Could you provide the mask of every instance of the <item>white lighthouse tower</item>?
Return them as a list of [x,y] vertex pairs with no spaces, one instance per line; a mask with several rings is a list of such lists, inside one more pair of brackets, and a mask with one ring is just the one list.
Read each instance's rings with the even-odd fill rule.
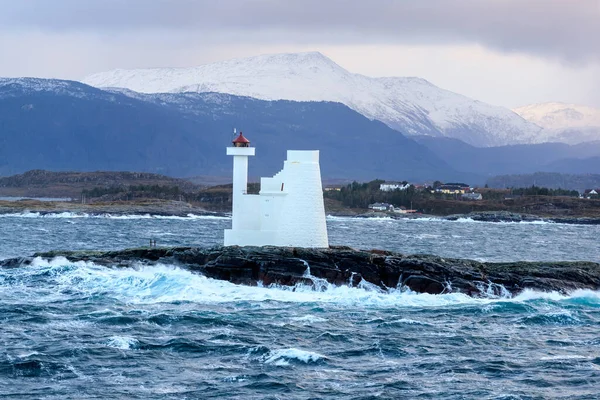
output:
[[255,246],[271,245],[316,248],[328,248],[328,240],[319,162],[319,151],[296,151],[288,150],[284,168],[274,176],[261,178],[261,189],[258,195],[247,195],[248,156],[255,156],[255,149],[250,146],[250,141],[240,132],[239,136],[232,141],[233,147],[227,147],[227,154],[234,157],[233,168],[232,229],[225,230],[224,245]]
[[247,212],[243,207],[244,203],[242,199],[247,193],[248,161],[248,156],[255,156],[255,148],[250,147],[250,141],[244,137],[241,130],[239,136],[232,141],[233,147],[227,147],[227,155],[233,156],[233,169],[232,218],[232,230],[239,230],[243,229],[243,217]]

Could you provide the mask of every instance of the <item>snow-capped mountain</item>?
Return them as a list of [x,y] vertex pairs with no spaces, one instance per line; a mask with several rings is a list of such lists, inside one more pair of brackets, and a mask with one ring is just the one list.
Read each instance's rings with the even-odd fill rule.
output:
[[536,104],[520,107],[512,110],[527,120],[544,128],[540,136],[546,142],[557,141],[572,144],[600,140],[600,109],[579,105],[553,102],[549,103]]
[[[6,97],[21,96],[25,93],[31,94],[47,92],[51,92],[55,94],[66,94],[75,97],[85,97],[90,96],[90,88],[78,82],[65,80],[36,78],[0,78],[0,97]],[[94,95],[101,93],[107,95],[111,93],[95,90]]]
[[508,144],[539,142],[538,136],[541,129],[508,109],[483,103],[437,87],[424,79],[407,77],[377,78],[351,73],[320,53],[319,52],[267,55],[221,62],[188,68],[170,68],[127,70],[120,69],[96,74],[86,77],[83,82],[96,87],[116,87],[146,93],[217,92],[250,97],[267,100],[326,101],[340,102],[371,119],[379,120],[407,135],[422,135],[441,136],[457,138],[476,146],[492,146]]
[[317,148],[327,155],[321,162],[321,171],[325,178],[357,179],[367,181],[377,178],[428,181],[439,179],[450,181],[474,181],[481,178],[473,173],[456,171],[424,146],[402,135],[380,122],[371,120],[342,104],[331,102],[268,101],[220,93],[181,93],[143,94],[124,89],[102,90],[78,82],[28,78],[0,79],[0,175],[9,175],[35,169],[92,171],[98,170],[154,172],[175,176],[207,175],[228,176],[232,165],[222,150],[231,142],[232,129],[243,121],[243,130],[264,155],[254,160],[250,168],[252,176],[264,176],[279,171],[281,159],[289,147],[300,150]]

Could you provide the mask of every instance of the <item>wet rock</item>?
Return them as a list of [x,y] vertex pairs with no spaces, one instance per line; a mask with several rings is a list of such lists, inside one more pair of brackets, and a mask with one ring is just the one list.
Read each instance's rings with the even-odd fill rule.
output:
[[541,221],[570,224],[599,225],[600,223],[600,218],[588,217],[558,217],[546,218],[535,215],[510,212],[506,211],[486,211],[482,212],[473,212],[465,214],[459,214],[449,215],[441,218],[448,220],[455,221],[459,219],[468,218],[475,221],[486,222],[530,222]]
[[391,288],[408,289],[416,292],[434,294],[459,292],[474,296],[496,296],[515,295],[527,288],[543,291],[557,291],[565,293],[578,289],[600,290],[600,264],[591,262],[531,262],[485,263],[472,260],[443,258],[430,255],[408,255],[378,250],[356,250],[346,247],[334,247],[327,249],[312,249],[268,246],[262,247],[246,247],[231,246],[207,248],[179,247],[169,248],[141,248],[116,251],[55,251],[35,254],[33,257],[1,260],[0,267],[13,268],[29,265],[35,257],[50,259],[62,256],[72,262],[85,261],[116,268],[135,267],[141,265],[168,264],[178,266],[214,279],[226,280],[236,284],[256,285],[260,282],[265,285],[277,284],[281,285],[314,284],[321,279],[331,284],[356,286],[365,281],[386,291]]

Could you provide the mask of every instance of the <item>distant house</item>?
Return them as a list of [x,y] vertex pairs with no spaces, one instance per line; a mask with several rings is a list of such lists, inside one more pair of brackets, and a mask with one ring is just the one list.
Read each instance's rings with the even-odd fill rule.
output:
[[470,192],[472,193],[465,193],[461,195],[461,198],[464,200],[473,200],[475,201],[482,200],[482,194],[480,193]]
[[386,203],[374,203],[368,205],[368,208],[373,210],[376,211],[394,211],[394,206],[390,204]]
[[410,185],[409,183],[393,182],[387,182],[380,184],[380,191],[387,191],[400,190],[404,190],[409,189]]
[[463,194],[469,191],[470,187],[468,185],[460,184],[446,184],[439,186],[436,190],[437,192],[445,194]]
[[593,198],[597,198],[600,192],[600,189],[586,189],[584,193],[584,197],[589,198],[587,199]]
[[341,191],[341,187],[339,186],[328,186],[324,188],[324,191]]

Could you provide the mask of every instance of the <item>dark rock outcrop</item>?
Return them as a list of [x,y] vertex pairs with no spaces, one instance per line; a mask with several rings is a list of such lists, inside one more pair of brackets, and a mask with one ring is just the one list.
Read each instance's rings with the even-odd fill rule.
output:
[[455,214],[446,216],[441,218],[448,220],[455,221],[462,218],[468,218],[475,221],[486,222],[533,222],[542,221],[569,224],[600,225],[600,218],[592,217],[570,217],[566,216],[556,217],[541,217],[536,215],[511,212],[507,211],[484,211],[482,212],[473,212],[465,214]]
[[314,285],[318,290],[320,281],[325,280],[331,284],[356,286],[366,281],[384,290],[406,288],[416,292],[436,294],[452,292],[459,292],[474,296],[498,296],[515,295],[525,289],[533,289],[543,291],[557,291],[566,293],[576,289],[600,289],[600,264],[591,262],[528,262],[486,263],[462,259],[451,259],[428,255],[407,255],[379,250],[356,250],[346,247],[334,247],[327,249],[313,249],[278,247],[243,247],[232,246],[208,248],[178,247],[174,248],[142,248],[103,252],[93,251],[56,251],[36,254],[32,257],[0,261],[0,266],[8,269],[29,265],[35,256],[49,259],[60,256],[66,257],[69,261],[91,261],[97,264],[118,268],[161,263],[172,264],[215,279],[226,280],[236,284],[255,285],[259,282],[265,284],[295,285],[299,283]]

